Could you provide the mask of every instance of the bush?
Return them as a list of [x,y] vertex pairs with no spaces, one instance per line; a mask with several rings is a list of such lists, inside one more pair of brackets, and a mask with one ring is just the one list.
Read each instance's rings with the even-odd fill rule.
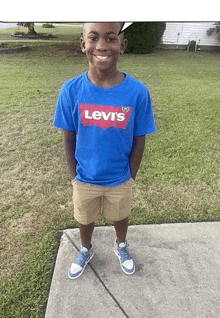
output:
[[44,28],[55,28],[55,26],[51,23],[46,23],[41,26]]
[[214,33],[216,33],[218,41],[219,39],[220,41],[220,22],[216,22],[215,24],[214,22],[214,26],[216,26],[207,30],[207,35],[210,36]]
[[135,22],[123,32],[125,37],[128,41],[128,45],[126,50],[125,53],[146,54],[148,54],[154,51],[154,50],[158,45],[161,41],[162,36],[166,28],[166,23],[164,22],[144,22],[138,23],[140,22]]

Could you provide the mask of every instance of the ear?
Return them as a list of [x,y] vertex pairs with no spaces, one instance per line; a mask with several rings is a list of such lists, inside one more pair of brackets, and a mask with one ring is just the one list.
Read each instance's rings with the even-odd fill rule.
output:
[[80,40],[80,46],[83,53],[85,53],[85,42],[82,37]]
[[126,49],[128,44],[128,40],[127,39],[123,39],[121,42],[120,53],[122,55]]

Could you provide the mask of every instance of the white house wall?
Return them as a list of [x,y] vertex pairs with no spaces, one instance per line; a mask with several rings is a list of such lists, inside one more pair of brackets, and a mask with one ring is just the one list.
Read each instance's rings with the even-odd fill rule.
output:
[[215,22],[167,22],[166,25],[166,29],[163,36],[162,40],[162,44],[169,45],[187,45],[189,41],[193,40],[197,42],[197,44],[207,46],[220,46],[220,41],[218,41],[216,33],[214,33],[210,36],[207,35],[207,30],[213,27]]

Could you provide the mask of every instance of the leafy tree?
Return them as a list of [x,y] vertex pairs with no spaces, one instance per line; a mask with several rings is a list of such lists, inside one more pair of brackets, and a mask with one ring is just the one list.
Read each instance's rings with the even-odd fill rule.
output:
[[28,34],[33,35],[37,35],[37,34],[34,28],[34,24],[33,22],[29,22],[23,23],[25,22],[21,22],[16,24],[19,26],[23,26],[28,28]]
[[125,38],[128,40],[128,46],[125,52],[125,53],[148,54],[154,51],[155,48],[157,47],[161,40],[163,34],[166,28],[166,23],[164,22],[135,22],[125,30],[124,33]]
[[220,22],[216,22],[215,24],[214,22],[214,26],[216,26],[207,30],[207,35],[210,36],[215,32],[217,34],[217,38],[220,42]]

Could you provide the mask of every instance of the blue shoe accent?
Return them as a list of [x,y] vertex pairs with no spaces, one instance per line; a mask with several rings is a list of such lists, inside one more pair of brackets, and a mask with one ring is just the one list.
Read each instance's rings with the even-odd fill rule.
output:
[[68,274],[69,278],[74,279],[78,278],[83,272],[87,264],[92,258],[94,254],[93,249],[93,245],[88,251],[88,249],[82,246],[81,245],[81,249],[76,260],[71,266]]
[[135,266],[133,261],[131,257],[128,248],[128,244],[126,240],[124,243],[119,244],[118,245],[117,240],[115,240],[114,249],[114,251],[116,255],[119,259],[121,267],[124,273],[128,274],[129,275],[134,273],[135,271]]

